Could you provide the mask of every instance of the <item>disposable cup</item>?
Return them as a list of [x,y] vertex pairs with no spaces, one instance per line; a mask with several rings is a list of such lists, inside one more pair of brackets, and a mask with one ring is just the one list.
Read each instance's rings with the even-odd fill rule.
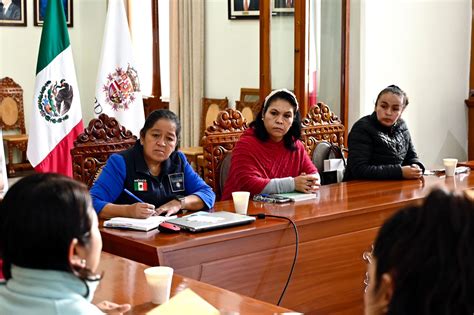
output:
[[144,270],[145,276],[152,295],[152,303],[157,304],[162,304],[169,300],[171,288],[172,279],[173,275],[173,270],[171,267],[161,266],[155,267],[150,267]]
[[248,206],[250,194],[250,192],[241,191],[237,191],[232,193],[233,200],[234,204],[235,212],[239,214],[243,214],[246,215],[247,213]]
[[442,160],[445,168],[445,175],[448,176],[453,176],[455,175],[455,171],[457,164],[458,160],[454,158],[446,158]]

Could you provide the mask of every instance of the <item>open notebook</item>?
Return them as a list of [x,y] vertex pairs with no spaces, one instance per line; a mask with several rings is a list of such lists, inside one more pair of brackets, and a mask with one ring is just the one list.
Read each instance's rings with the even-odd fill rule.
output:
[[115,217],[108,220],[104,222],[104,227],[114,228],[129,229],[144,231],[148,231],[157,228],[159,224],[168,220],[178,218],[175,214],[174,216],[164,217],[166,216],[152,216],[148,218],[144,219],[140,219],[123,217]]

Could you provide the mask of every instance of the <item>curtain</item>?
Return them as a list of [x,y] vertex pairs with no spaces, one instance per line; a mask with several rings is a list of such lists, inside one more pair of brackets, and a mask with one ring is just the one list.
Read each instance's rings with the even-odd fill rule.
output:
[[182,124],[181,135],[181,147],[199,146],[199,142],[201,107],[201,100],[203,96],[204,64],[204,1],[184,0],[170,0],[170,69],[171,75],[170,90],[170,109],[179,115]]

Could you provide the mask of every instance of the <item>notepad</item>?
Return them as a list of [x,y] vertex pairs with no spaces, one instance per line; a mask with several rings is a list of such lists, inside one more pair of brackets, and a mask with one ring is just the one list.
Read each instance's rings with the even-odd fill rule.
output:
[[113,228],[128,229],[144,231],[148,231],[157,228],[159,224],[168,220],[178,218],[175,214],[174,216],[164,217],[166,216],[152,216],[148,218],[144,219],[140,219],[123,217],[115,217],[108,220],[104,222],[104,227]]
[[183,291],[177,294],[165,303],[146,313],[148,315],[181,315],[185,314],[202,315],[218,315],[221,313],[217,309],[193,291],[188,288]]
[[290,200],[295,202],[307,200],[315,199],[319,196],[319,192],[306,194],[307,193],[293,192],[288,192],[290,193],[285,193],[271,194],[277,196],[289,198]]

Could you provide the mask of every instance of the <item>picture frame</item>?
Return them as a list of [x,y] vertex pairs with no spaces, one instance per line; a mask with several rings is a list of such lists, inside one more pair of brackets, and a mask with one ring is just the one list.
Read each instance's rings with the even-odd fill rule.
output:
[[254,88],[241,88],[240,91],[240,101],[245,102],[258,102],[260,97],[259,90],[260,89]]
[[259,0],[228,0],[228,20],[243,19],[259,19]]
[[294,13],[294,9],[295,1],[298,1],[296,0],[273,0],[272,5],[272,14],[281,15],[293,15]]
[[[34,25],[37,26],[42,26],[44,21],[44,17],[46,12],[46,8],[48,1],[49,0],[33,0],[34,2]],[[73,27],[73,0],[62,0],[63,5],[65,13],[67,26],[69,27]]]
[[[27,26],[27,21],[26,0],[3,0],[2,3],[0,13],[0,26]],[[4,10],[6,6],[6,10]]]

